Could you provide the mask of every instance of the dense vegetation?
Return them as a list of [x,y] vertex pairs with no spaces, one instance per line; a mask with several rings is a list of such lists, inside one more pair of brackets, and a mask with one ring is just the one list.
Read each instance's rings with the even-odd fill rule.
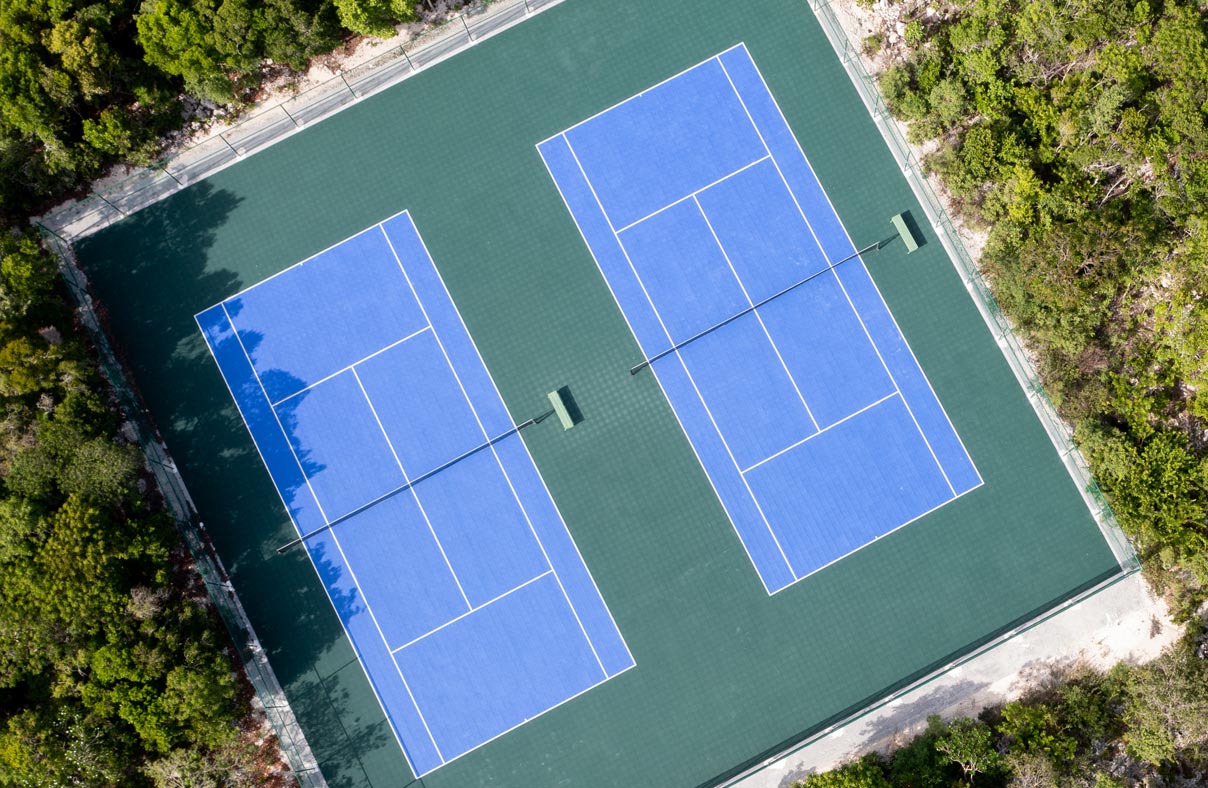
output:
[[0,222],[21,223],[26,215],[99,174],[106,165],[121,161],[147,163],[160,149],[163,136],[183,126],[186,110],[198,108],[196,98],[208,102],[233,102],[247,98],[265,75],[281,69],[302,69],[310,58],[329,51],[350,34],[392,35],[394,21],[414,18],[417,4],[412,0],[142,0],[6,0],[0,4],[0,173]]
[[145,0],[5,0],[0,9],[0,579],[0,786],[167,786],[196,788],[274,785],[282,780],[278,754],[251,711],[249,689],[235,671],[236,658],[145,471],[138,448],[122,438],[121,418],[75,322],[52,260],[21,227],[29,214],[77,189],[113,162],[147,162],[162,148],[164,136],[184,124],[186,107],[246,100],[264,77],[284,68],[302,68],[310,57],[331,50],[348,31],[379,34],[413,13],[409,0]]
[[[932,718],[928,730],[886,759],[875,755],[803,781],[805,788],[943,788],[954,785],[1111,788],[1128,785],[1202,785],[1208,772],[1208,644],[1195,613],[1208,589],[1208,110],[1208,9],[1182,0],[977,0],[905,11],[904,46],[881,77],[882,93],[915,142],[936,143],[925,165],[939,178],[962,219],[989,232],[981,263],[1004,310],[1027,340],[1045,381],[1151,574],[1190,625],[1177,647],[1147,666],[1119,665],[1106,675],[1082,670],[1038,689],[1023,700],[948,724]],[[865,42],[874,52],[891,37],[879,30]]]
[[[0,493],[0,786],[233,786],[270,784],[245,691],[172,526],[155,501],[136,449],[121,439],[121,420],[78,333],[49,257],[19,228],[30,214],[79,188],[113,162],[148,162],[197,107],[246,102],[266,76],[304,65],[353,34],[387,34],[427,5],[411,0],[4,0],[0,10]],[[882,78],[883,93],[916,141],[939,140],[927,166],[941,178],[963,218],[990,231],[982,263],[1000,302],[1033,349],[1045,381],[1148,567],[1186,620],[1208,594],[1208,73],[1208,12],[1187,0],[971,0],[906,10],[905,49]],[[1208,672],[1194,625],[1179,648],[1152,665],[1076,675],[974,721],[938,723],[888,761],[874,757],[806,781],[811,788],[831,786],[1078,785],[1105,788],[1142,779],[1202,775],[1208,751]]]
[[1197,626],[1171,651],[1144,667],[1121,664],[1106,674],[1083,670],[1055,678],[1019,701],[983,711],[978,720],[959,719],[947,724],[931,717],[926,731],[887,758],[874,754],[830,772],[808,777],[798,784],[804,788],[947,788],[960,785],[1031,788],[1122,788],[1134,785],[1163,786],[1201,786],[1208,763],[1208,664]]
[[74,324],[55,266],[32,237],[0,235],[0,578],[0,786],[166,786],[198,788],[273,785],[276,754],[271,742],[264,742],[249,705],[248,689],[233,670],[234,655],[180,544],[179,534],[150,491],[138,448],[118,438],[121,418]]
[[238,110],[267,76],[305,67],[310,57],[327,52],[352,34],[393,34],[393,22],[415,16],[412,0],[40,0],[4,0],[0,10],[0,579],[0,786],[147,786],[185,788],[272,786],[282,781],[279,755],[250,708],[250,689],[235,670],[236,660],[135,446],[123,438],[121,417],[80,332],[52,259],[23,227],[31,214],[78,189],[113,163],[148,163],[190,115],[221,103]]
[[1208,175],[1208,13],[1190,0],[974,0],[908,12],[904,51],[881,77],[881,88],[894,114],[907,121],[913,141],[939,140],[926,164],[942,181],[963,218],[990,231],[981,264],[1001,305],[1034,351],[1046,386],[1065,417],[1155,581],[1168,591],[1184,619],[1205,599],[1208,582]]

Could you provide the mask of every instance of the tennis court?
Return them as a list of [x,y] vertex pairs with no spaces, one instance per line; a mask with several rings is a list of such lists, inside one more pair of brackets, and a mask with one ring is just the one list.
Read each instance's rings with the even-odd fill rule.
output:
[[[833,725],[1123,571],[1115,553],[957,269],[807,3],[773,0],[737,16],[731,3],[566,0],[84,239],[74,249],[128,373],[226,573],[212,589],[241,604],[282,689],[264,704],[270,717],[287,701],[316,758],[302,783],[343,788],[510,786],[712,786]],[[569,431],[543,415],[565,386],[581,418]],[[889,218],[908,211],[918,222],[917,251],[898,240]],[[660,358],[653,358],[732,315],[749,312]],[[810,281],[752,310],[763,297],[810,277]],[[839,262],[893,236],[880,250]]]
[[199,313],[197,320],[279,493],[304,541],[413,771],[418,777],[631,668],[635,664],[408,214],[404,212]]
[[[982,480],[859,256],[745,46],[738,45],[541,143],[538,148],[625,317],[690,440],[766,588],[771,594],[980,486]],[[704,330],[746,310],[742,316],[688,343]],[[773,299],[796,282],[816,274],[826,274]]]

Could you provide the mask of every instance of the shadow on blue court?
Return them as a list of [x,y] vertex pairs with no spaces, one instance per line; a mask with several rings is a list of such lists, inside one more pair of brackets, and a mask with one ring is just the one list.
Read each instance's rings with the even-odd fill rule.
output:
[[422,775],[633,667],[632,658],[409,216],[404,212],[199,313],[198,324],[317,570],[415,774]]

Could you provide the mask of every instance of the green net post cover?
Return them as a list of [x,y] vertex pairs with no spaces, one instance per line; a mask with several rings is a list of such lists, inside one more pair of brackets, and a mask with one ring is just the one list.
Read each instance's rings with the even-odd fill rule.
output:
[[901,237],[906,246],[908,254],[917,250],[920,245],[908,221],[905,213],[900,213],[891,217],[891,222]]
[[553,410],[557,416],[564,430],[569,430],[574,426],[575,421],[563,397],[562,389],[547,393],[548,399]]

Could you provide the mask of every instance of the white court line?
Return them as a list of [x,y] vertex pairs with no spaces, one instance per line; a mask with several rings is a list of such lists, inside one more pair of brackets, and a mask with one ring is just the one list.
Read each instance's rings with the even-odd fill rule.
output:
[[[538,535],[524,506],[513,485],[509,475],[500,458],[495,444],[490,444],[490,450],[529,528],[530,532],[540,548],[546,563],[550,568],[568,605],[604,676],[609,676],[587,632],[554,567],[545,548]],[[487,431],[452,362],[440,338],[440,333],[433,328],[433,335],[475,419],[484,438],[489,441],[491,437]],[[431,325],[431,320],[385,229],[379,225],[396,261],[424,315],[425,320]],[[418,238],[418,229],[413,227]]]
[[550,569],[534,577],[515,587],[504,592],[476,607],[472,607],[465,612],[391,650],[392,655],[442,630],[450,625],[471,615],[547,576],[552,574],[554,570]]
[[901,397],[900,392],[895,391],[860,409],[822,428],[817,432],[786,447],[742,470],[741,473],[745,474],[778,457],[804,444],[835,427],[851,419],[856,417],[896,396]]
[[[900,388],[882,355],[879,348],[869,332],[859,311],[855,306],[837,271],[832,268],[831,273],[841,290],[887,375],[893,383],[896,390],[900,393]],[[830,259],[816,235],[797,198],[774,156],[772,156],[773,163],[786,189],[789,193],[798,211],[827,262],[830,264]],[[943,466],[905,397],[903,402],[927,448],[954,497],[956,492]],[[721,64],[723,72],[730,84],[732,89],[746,113],[751,124],[767,151],[772,154],[760,129],[754,120],[743,98],[723,64]]]
[[726,250],[699,201],[695,194],[692,199],[712,236],[749,305],[752,309],[752,313],[758,322],[770,344],[781,366],[790,382],[814,428],[816,435],[820,427],[794,377],[788,367],[777,345],[758,310],[754,308],[755,304],[733,264]]
[[[636,662],[615,619],[588,566],[556,502],[521,435],[520,435],[530,466],[541,483],[547,499],[554,509],[564,533],[574,549],[580,563],[591,582],[597,596],[608,615],[614,632],[623,645],[632,664],[628,667],[634,667]],[[478,362],[490,381],[495,395],[508,417],[510,423],[515,424],[516,420],[504,401],[498,386],[495,381],[445,282],[412,218],[408,215],[416,236],[424,250],[431,268],[441,285],[446,298],[456,314],[462,330],[475,352]],[[618,675],[628,668],[611,675]]]
[[[385,647],[389,653],[389,645],[373,611],[366,598],[350,562],[347,558],[337,535],[333,530],[331,535],[350,576],[359,592],[366,609]],[[443,765],[446,761],[423,714],[406,678],[397,662],[391,654],[398,675],[432,743],[435,750]]]
[[[730,512],[725,500],[715,485],[706,465],[677,411],[661,379],[652,366],[651,371],[665,399],[671,406],[671,410],[688,444],[702,469],[722,508],[726,514],[738,539],[766,593],[770,595],[774,593],[768,586],[766,581],[758,570],[758,565],[736,525],[736,519]],[[613,298],[619,312],[626,323],[639,349],[644,353],[640,338],[621,303],[582,228],[578,219],[562,191],[556,177],[550,167],[549,163],[539,149],[537,150],[565,206],[600,274]],[[569,141],[564,138],[563,142],[569,147]]]
[[329,520],[300,459],[295,450],[289,433],[284,427],[277,412],[273,407],[253,362],[244,344],[237,328],[224,302],[221,307],[227,320],[248,364],[264,398],[269,405],[275,421],[287,444],[300,473],[326,524]]
[[698,195],[743,172],[771,158],[769,154],[753,161],[678,199],[614,231],[619,234],[665,211],[690,199],[695,199]]
[[[564,705],[573,701],[582,695],[606,683],[611,679],[622,674],[635,667],[636,663],[631,665],[584,688],[563,700],[504,730],[466,750],[444,761],[440,766],[443,766],[477,750],[538,718],[543,716]],[[438,766],[418,776],[423,777],[433,772]]]
[[[329,524],[330,521],[324,511],[322,505],[317,496],[301,462],[296,453],[288,433],[284,428],[276,411],[272,408],[270,403],[270,409],[286,443],[302,477],[320,513],[323,518],[325,524]],[[384,648],[389,652],[389,644],[386,639],[367,599],[356,578],[351,566],[346,557],[335,533],[333,531],[331,535],[341,555],[341,558],[350,575],[365,607],[378,633]],[[226,307],[224,301],[222,308],[233,333],[254,376],[266,402],[270,402],[269,398],[252,361],[242,341],[237,328]],[[443,761],[444,759],[426,721],[407,684],[405,678],[399,672],[404,684],[423,725],[439,757]],[[389,720],[389,714],[374,687],[374,692],[382,708],[385,715]],[[406,750],[398,736],[397,730],[395,732],[396,741],[397,739],[406,757]],[[309,549],[306,549],[307,554],[311,557],[312,565],[315,566],[316,573],[318,573],[317,565],[314,565],[313,557],[310,553]],[[361,664],[362,669],[369,677],[369,672],[362,661]],[[328,592],[329,599],[335,608],[335,601]],[[350,635],[349,640],[352,644],[354,640]],[[336,608],[337,617],[339,617],[339,609]],[[274,485],[276,488],[276,481],[274,478]],[[399,669],[396,662],[396,670]],[[298,528],[296,522],[294,527]],[[408,765],[411,766],[409,758]],[[326,583],[323,583],[326,590]],[[270,479],[272,474],[270,469]],[[343,622],[341,617],[342,628]],[[416,771],[412,768],[413,773]],[[372,687],[372,679],[370,682]],[[358,660],[360,660],[359,653]],[[346,627],[345,631],[347,635]]]
[[[408,212],[404,209],[384,219],[377,225],[373,225],[344,238],[313,254],[308,257],[248,286],[237,292],[224,298],[220,303],[224,304],[229,301],[242,295],[294,269],[300,267],[326,253],[363,234],[370,232],[380,225]],[[217,305],[216,304],[196,314],[200,315]]]
[[[459,591],[468,610],[474,609],[467,596],[440,540],[422,504],[415,492],[415,486],[410,486],[409,489],[425,523]],[[399,457],[363,384],[357,372],[353,368],[352,373],[369,407],[406,484],[411,484],[411,479]]]
[[612,105],[537,143],[538,147],[543,144],[566,134],[585,124],[658,88],[695,69],[707,64],[721,55],[734,49],[746,46],[741,42],[717,54],[688,67],[665,79],[653,85],[646,88],[640,92]]
[[[202,332],[209,352],[219,370],[222,379],[240,415],[242,421],[250,436],[257,453],[261,461],[274,484],[273,485],[281,501],[286,514],[298,535],[302,536],[304,533],[292,514],[281,490],[272,474],[259,443],[255,434],[247,422],[243,417],[243,412],[238,399],[226,378],[226,376],[199,320],[195,317],[195,321]],[[364,663],[357,645],[347,630],[339,616],[339,611],[332,596],[330,591],[325,583],[321,583],[334,613],[337,615],[337,619],[341,621],[341,626],[354,650],[354,654],[357,659],[359,664],[369,680],[371,690],[373,693],[385,718],[389,721],[390,717],[385,705],[377,691],[375,684],[369,676],[369,671],[365,669]],[[393,724],[389,726],[402,752],[407,763],[413,774],[416,771],[399,736],[398,732]],[[321,577],[313,556],[308,549],[304,547],[303,551],[317,576]],[[231,330],[234,331],[233,325]]]
[[[874,279],[868,274],[868,279],[877,293],[885,310],[911,356],[952,431],[965,454],[967,460],[974,470],[979,482],[973,489],[982,484],[984,480],[973,459],[929,379],[923,366],[919,362],[881,292]],[[746,54],[785,126],[791,130],[783,111],[754,60],[747,49],[744,42],[730,49],[741,47]],[[839,216],[823,184],[816,174],[796,135],[790,133],[814,181],[827,201],[833,215],[838,219]],[[856,248],[852,239],[841,219],[839,223],[852,249]]]
[[353,369],[358,365],[407,341],[428,330],[431,326],[426,326],[346,366],[341,369],[307,385],[271,404],[274,408],[288,400],[321,384],[343,373]]
[[[677,351],[673,354],[678,359],[695,391],[734,467],[747,490],[778,550],[794,578],[798,577],[775,532],[763,511],[761,506],[746,480],[741,473],[736,459],[697,385],[681,353]],[[607,216],[599,199],[569,140],[564,137],[565,142],[580,171],[584,180],[611,229],[614,237],[644,295],[669,342],[674,345],[674,341],[635,267],[623,242],[612,226],[611,221]],[[705,471],[708,478],[708,470],[706,466]]]
[[873,537],[872,539],[842,555],[835,558],[803,575],[800,579],[802,580],[840,561],[881,540],[915,522],[952,503],[962,497],[980,488],[984,484],[979,484],[941,502],[926,511],[911,518],[890,530]]

